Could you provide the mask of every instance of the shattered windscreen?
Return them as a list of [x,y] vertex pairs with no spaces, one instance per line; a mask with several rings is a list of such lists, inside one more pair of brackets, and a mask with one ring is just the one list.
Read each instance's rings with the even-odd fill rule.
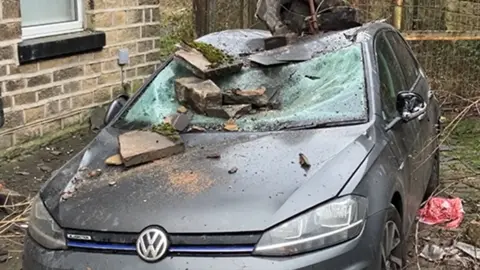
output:
[[[274,89],[278,96],[281,105],[280,109],[260,111],[244,115],[235,121],[241,131],[275,131],[286,124],[305,123],[320,124],[332,122],[367,120],[367,106],[364,73],[361,44],[355,44],[348,47],[320,55],[307,61],[271,67],[244,67],[240,72],[228,75],[218,79],[213,79],[214,83],[223,90],[228,89],[254,89],[262,86],[268,89]],[[175,113],[180,105],[176,99],[175,90],[175,79],[194,75],[176,60],[172,60],[156,77],[136,101],[122,116],[119,123],[121,129],[139,125],[143,126],[163,123],[164,118]],[[190,123],[210,130],[220,130],[226,119],[194,114]]]

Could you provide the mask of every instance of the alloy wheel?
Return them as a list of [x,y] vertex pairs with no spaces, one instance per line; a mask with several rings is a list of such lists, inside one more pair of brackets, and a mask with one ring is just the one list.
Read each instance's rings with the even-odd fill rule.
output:
[[388,221],[385,225],[383,234],[384,234],[382,241],[381,247],[382,257],[382,269],[387,270],[398,270],[402,269],[403,264],[401,256],[401,252],[399,248],[401,243],[401,236],[398,228],[394,221]]

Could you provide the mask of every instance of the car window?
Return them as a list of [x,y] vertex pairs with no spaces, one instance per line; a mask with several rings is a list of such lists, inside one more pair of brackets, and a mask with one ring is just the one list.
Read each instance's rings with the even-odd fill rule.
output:
[[388,121],[393,119],[396,115],[396,97],[397,93],[406,89],[405,82],[400,65],[398,63],[388,42],[383,34],[379,34],[376,39],[375,45],[380,81],[380,88],[382,103],[382,108],[384,119]]
[[404,74],[406,81],[407,89],[410,89],[414,84],[419,74],[418,64],[412,54],[408,46],[408,45],[398,33],[390,31],[385,34],[390,43],[396,55]]
[[[211,80],[222,90],[235,89],[256,89],[264,86],[267,90],[278,94],[280,108],[269,110],[258,110],[251,114],[245,115],[235,121],[242,131],[252,132],[277,130],[286,125],[295,125],[299,123],[335,123],[368,119],[368,111],[365,86],[365,72],[363,61],[361,43],[353,45],[333,51],[326,52],[306,61],[268,67],[254,66],[246,66],[239,72]],[[163,123],[165,117],[175,113],[180,105],[175,97],[175,79],[183,77],[195,76],[177,60],[172,60],[164,69],[160,71],[139,97],[121,117],[117,126],[123,129],[129,129],[134,126],[150,125]],[[190,124],[210,130],[221,130],[226,119],[210,117],[194,113],[192,117]]]

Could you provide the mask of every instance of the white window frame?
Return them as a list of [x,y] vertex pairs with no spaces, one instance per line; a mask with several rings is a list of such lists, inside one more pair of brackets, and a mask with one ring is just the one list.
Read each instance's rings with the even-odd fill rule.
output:
[[83,0],[75,0],[77,8],[77,20],[68,22],[47,24],[47,25],[34,26],[22,27],[22,40],[49,36],[77,32],[84,30],[84,13]]

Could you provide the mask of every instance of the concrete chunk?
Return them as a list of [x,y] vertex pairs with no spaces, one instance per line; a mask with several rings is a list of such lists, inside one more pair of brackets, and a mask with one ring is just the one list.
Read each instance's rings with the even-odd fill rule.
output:
[[122,165],[122,160],[120,155],[118,154],[111,156],[105,160],[105,164],[113,166],[117,166]]
[[223,107],[210,107],[212,108],[207,108],[206,113],[207,116],[211,117],[227,119],[231,119],[230,118],[229,114],[225,111]]
[[266,93],[266,89],[263,87],[259,87],[261,88],[250,90],[244,90],[236,89],[228,90],[223,93],[223,104],[233,105],[250,104],[257,107],[262,107],[267,106],[269,102],[269,98]]
[[224,111],[225,111],[229,118],[238,118],[244,115],[249,113],[252,108],[251,104],[241,104],[239,105],[226,105],[222,107]]
[[183,103],[192,109],[196,112],[200,114],[207,114],[207,108],[217,108],[221,107],[222,103],[222,91],[213,81],[209,80],[201,80],[195,77],[187,77],[185,78],[181,78],[176,80],[175,87],[176,95],[179,102]]
[[205,113],[207,108],[218,107],[222,106],[222,91],[212,80],[207,80],[200,83],[194,85],[191,89],[191,107],[200,113]]
[[193,48],[188,50],[181,49],[176,51],[174,56],[178,58],[177,59],[183,60],[186,65],[186,67],[190,69],[194,74],[200,77],[205,78],[205,74],[208,70],[210,67],[212,63],[209,62],[200,52]]
[[193,48],[187,49],[189,50],[183,49],[177,50],[175,53],[175,58],[185,67],[191,71],[198,77],[204,79],[221,76],[231,73],[235,73],[240,71],[244,63],[240,61],[235,61],[231,63],[226,63],[216,67],[212,67],[212,63],[207,60],[199,51]]
[[179,103],[184,104],[187,102],[187,99],[190,95],[190,90],[192,86],[193,85],[197,84],[203,81],[203,80],[196,77],[184,77],[175,80],[175,88],[176,98]]
[[127,167],[138,165],[156,160],[178,154],[184,151],[185,149],[183,141],[179,140],[175,142],[172,141],[166,137],[154,132],[146,131],[133,131],[126,133],[119,136],[120,153],[124,164]]

